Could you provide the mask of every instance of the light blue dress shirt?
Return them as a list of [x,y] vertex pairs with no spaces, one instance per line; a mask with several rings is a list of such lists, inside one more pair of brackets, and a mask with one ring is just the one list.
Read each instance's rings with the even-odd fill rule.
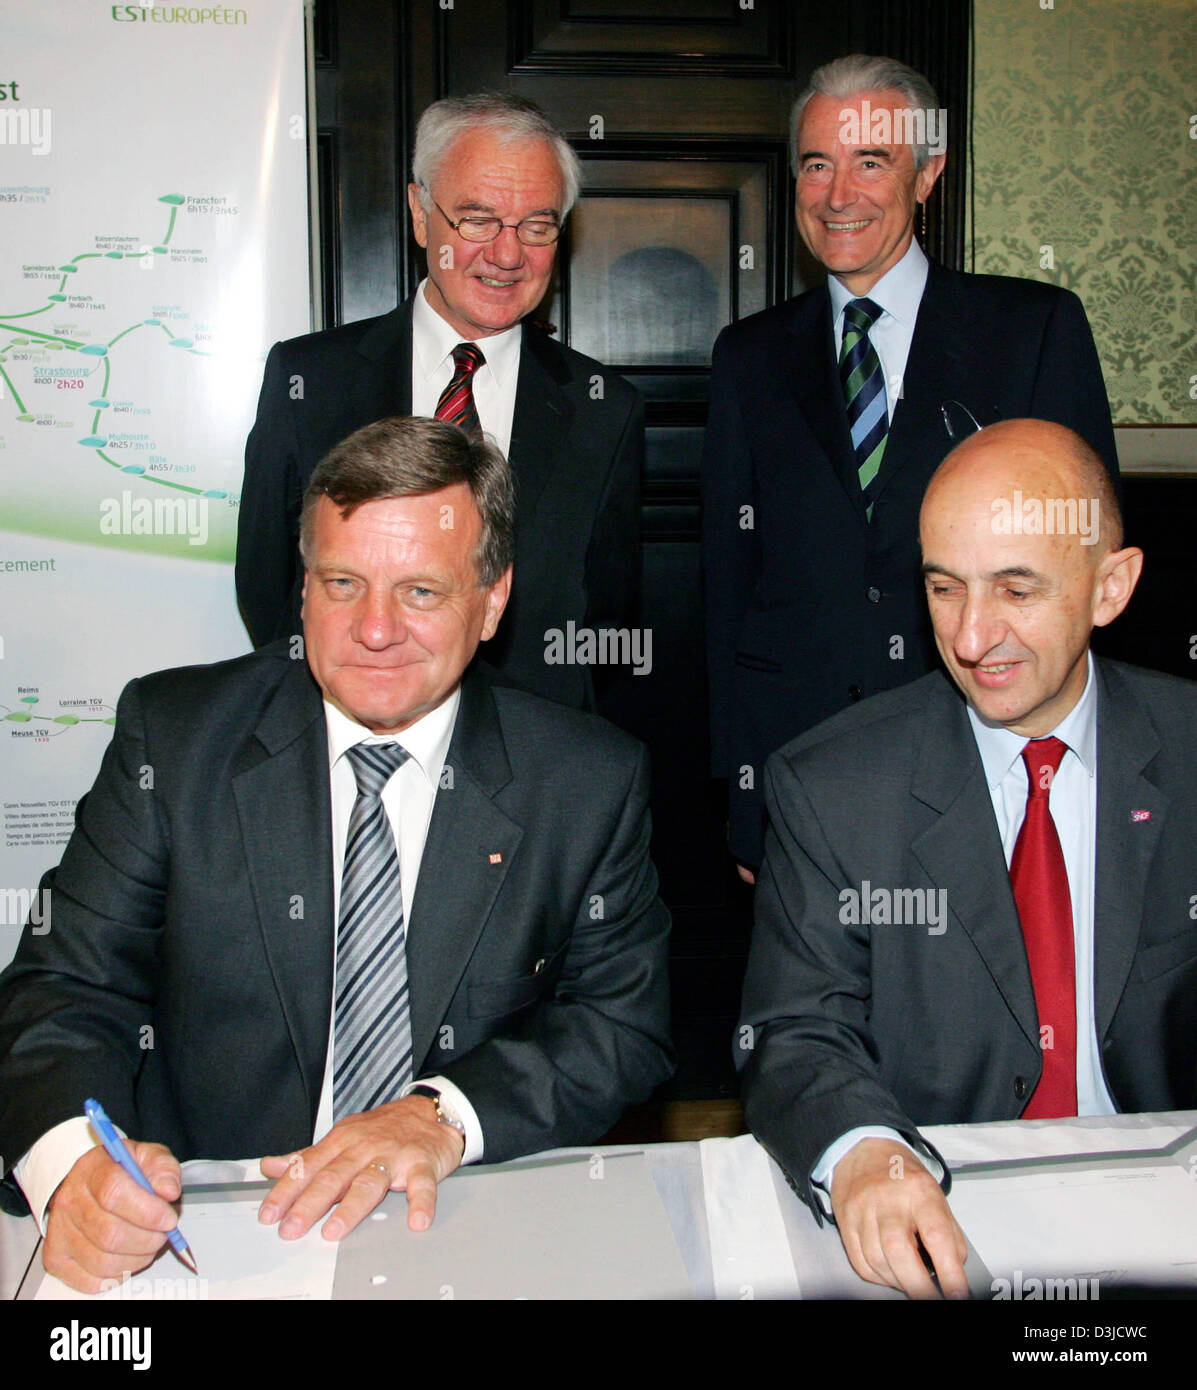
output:
[[854,296],[834,275],[828,276],[837,362],[842,344],[845,306],[856,297],[867,297],[884,311],[869,330],[869,339],[879,359],[885,379],[888,418],[891,423],[896,405],[902,394],[902,383],[907,364],[916,321],[928,274],[928,260],[914,238],[902,259],[880,278],[866,296]]

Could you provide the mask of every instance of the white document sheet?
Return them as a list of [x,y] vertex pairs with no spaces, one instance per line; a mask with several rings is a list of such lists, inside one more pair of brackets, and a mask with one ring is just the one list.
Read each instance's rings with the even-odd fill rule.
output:
[[557,1158],[497,1168],[459,1167],[439,1188],[435,1223],[424,1233],[407,1228],[405,1195],[394,1193],[345,1240],[337,1275],[336,1297],[357,1300],[593,1300],[686,1299],[694,1293],[645,1154],[637,1151]]
[[1197,1284],[1197,1182],[1180,1166],[1133,1167],[1120,1165],[1105,1171],[1040,1171],[1025,1175],[959,1177],[954,1181],[949,1200],[953,1212],[995,1279],[1089,1277],[1111,1287],[1121,1283]]
[[716,1298],[732,1300],[751,1298],[799,1298],[801,1292],[789,1242],[770,1171],[771,1159],[751,1134],[730,1138],[718,1138],[699,1141]]
[[331,1298],[338,1248],[338,1244],[321,1238],[318,1224],[301,1239],[287,1242],[279,1237],[277,1226],[261,1226],[257,1219],[259,1200],[216,1201],[185,1198],[179,1223],[198,1265],[199,1277],[193,1276],[167,1245],[154,1264],[107,1293],[91,1296],[74,1291],[53,1276],[45,1275],[35,1299],[51,1299],[116,1301],[148,1299],[193,1300],[277,1299],[314,1300]]
[[927,1127],[923,1132],[953,1166],[964,1163],[987,1162],[1009,1158],[1026,1159],[1089,1153],[1108,1153],[1161,1149],[1171,1144],[1193,1126],[1191,1114],[1184,1123],[1139,1125],[1132,1122],[1144,1117],[1119,1117],[1119,1123],[1113,1126],[1106,1117],[1081,1121],[1015,1122]]

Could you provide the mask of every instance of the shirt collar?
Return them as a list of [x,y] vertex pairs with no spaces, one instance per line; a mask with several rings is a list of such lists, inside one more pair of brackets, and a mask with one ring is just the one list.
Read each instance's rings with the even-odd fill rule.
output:
[[[413,364],[425,379],[432,377],[451,355],[454,348],[465,339],[431,306],[426,297],[427,277],[418,286],[414,299],[412,319],[413,337]],[[489,370],[499,386],[504,389],[512,382],[518,367],[522,325],[518,323],[503,332],[481,339],[477,344],[485,359],[485,365],[479,371]]]
[[397,735],[373,734],[326,699],[323,703],[328,735],[329,765],[331,769],[348,749],[360,743],[380,744],[394,742],[400,743],[408,752],[411,761],[419,767],[435,791],[447,753],[460,701],[460,684],[446,700]]
[[882,276],[865,296],[857,296],[845,287],[835,275],[829,275],[827,281],[831,297],[833,322],[839,322],[846,304],[857,297],[867,297],[892,317],[913,327],[925,287],[928,271],[928,260],[913,236],[910,245],[901,260]]
[[[1078,758],[1091,778],[1096,774],[1096,689],[1092,652],[1087,655],[1087,678],[1080,700],[1050,733],[1062,741]],[[967,709],[988,784],[992,790],[998,786],[1021,756],[1028,740],[999,725],[984,720],[969,703]]]

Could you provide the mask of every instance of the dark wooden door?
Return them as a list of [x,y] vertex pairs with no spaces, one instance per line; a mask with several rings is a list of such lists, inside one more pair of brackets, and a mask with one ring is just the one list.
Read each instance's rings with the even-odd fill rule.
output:
[[[538,101],[570,138],[583,162],[587,182],[563,240],[556,286],[538,315],[556,324],[561,340],[604,361],[632,381],[646,398],[648,431],[643,497],[643,624],[652,634],[652,674],[624,676],[613,693],[613,715],[650,745],[654,761],[654,856],[674,919],[675,1035],[682,1061],[672,1094],[688,1097],[732,1094],[731,1041],[750,923],[750,901],[725,852],[725,789],[709,778],[699,545],[699,473],[711,345],[721,326],[808,286],[814,270],[796,246],[786,140],[789,107],[814,67],[840,53],[887,52],[928,73],[950,111],[949,148],[964,150],[969,5],[760,0],[517,0],[317,0],[319,168],[325,317],[330,324],[385,311],[414,288],[422,273],[421,255],[407,229],[404,199],[415,120],[432,99],[477,90],[510,90]],[[928,226],[930,249],[951,265],[961,264],[964,161],[956,156]]]

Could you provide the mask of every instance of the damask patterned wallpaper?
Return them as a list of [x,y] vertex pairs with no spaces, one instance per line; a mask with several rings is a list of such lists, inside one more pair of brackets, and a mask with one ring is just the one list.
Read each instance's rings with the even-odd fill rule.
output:
[[1041,278],[1074,290],[1083,300],[1099,349],[1115,424],[1197,424],[1197,199],[1197,7],[1192,0],[1049,0],[975,0],[974,263],[977,272]]

